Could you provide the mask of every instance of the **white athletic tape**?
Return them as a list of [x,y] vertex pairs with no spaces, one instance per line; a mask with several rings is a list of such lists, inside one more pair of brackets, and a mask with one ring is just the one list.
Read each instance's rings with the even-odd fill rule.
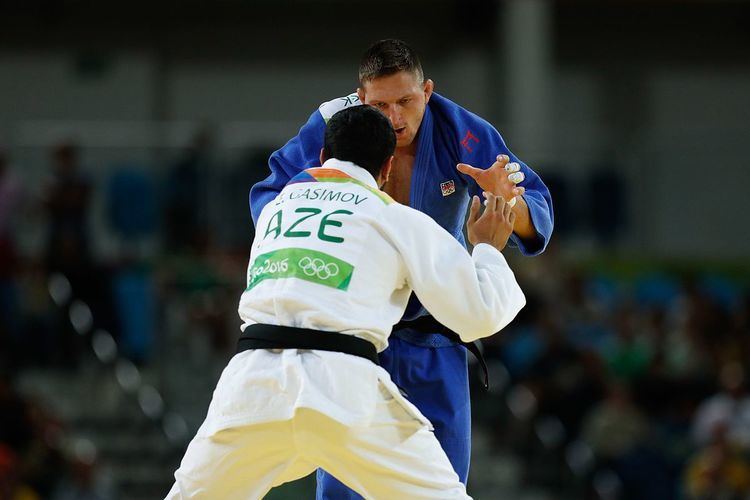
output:
[[504,168],[507,172],[511,173],[518,172],[520,169],[520,164],[519,164],[515,162],[511,162],[513,163],[508,163]]
[[523,172],[517,172],[513,173],[508,176],[508,180],[509,180],[515,184],[517,184],[523,181],[525,177]]
[[[511,208],[514,207],[517,201],[516,197],[513,197],[508,203],[508,204]],[[484,206],[487,206],[488,200],[485,199],[484,202]]]

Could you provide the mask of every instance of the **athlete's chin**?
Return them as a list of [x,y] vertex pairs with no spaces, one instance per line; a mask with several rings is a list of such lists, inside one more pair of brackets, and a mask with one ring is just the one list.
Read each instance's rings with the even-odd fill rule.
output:
[[399,137],[397,134],[396,146],[397,148],[401,148],[406,147],[411,145],[414,139],[414,136],[409,136]]

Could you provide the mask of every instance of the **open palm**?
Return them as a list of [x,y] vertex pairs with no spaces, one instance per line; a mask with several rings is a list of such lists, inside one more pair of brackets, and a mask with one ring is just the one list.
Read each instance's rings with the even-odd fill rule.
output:
[[516,185],[524,180],[524,174],[520,170],[520,165],[517,163],[509,163],[509,157],[506,155],[498,155],[496,160],[488,169],[483,169],[477,168],[465,163],[459,163],[456,168],[462,173],[469,176],[485,191],[501,196],[506,200],[510,200],[523,194],[525,189]]

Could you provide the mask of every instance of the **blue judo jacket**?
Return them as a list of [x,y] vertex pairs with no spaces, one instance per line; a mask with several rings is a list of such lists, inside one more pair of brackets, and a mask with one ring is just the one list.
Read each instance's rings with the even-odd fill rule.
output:
[[[549,191],[539,176],[510,151],[498,131],[488,122],[437,93],[433,93],[427,105],[417,138],[418,144],[412,175],[410,193],[410,206],[429,215],[466,247],[466,242],[462,231],[468,204],[472,195],[481,195],[482,190],[473,179],[459,172],[455,166],[459,163],[467,163],[478,168],[488,168],[493,164],[498,154],[507,154],[513,162],[518,162],[526,178],[519,185],[525,188],[524,198],[529,208],[531,218],[537,233],[536,239],[523,241],[513,234],[509,245],[516,246],[525,255],[537,255],[545,250],[553,229],[553,208]],[[250,205],[254,224],[266,203],[274,199],[291,178],[304,169],[320,166],[319,157],[323,145],[326,122],[336,112],[346,107],[360,104],[356,93],[322,104],[295,136],[269,158],[270,176],[252,187],[250,194]],[[426,314],[417,300],[412,300],[404,316],[408,320]]]

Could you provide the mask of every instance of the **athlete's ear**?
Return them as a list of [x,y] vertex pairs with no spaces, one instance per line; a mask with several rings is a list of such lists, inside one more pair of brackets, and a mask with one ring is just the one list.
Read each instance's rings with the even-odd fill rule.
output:
[[358,87],[357,89],[357,93],[359,100],[361,104],[365,104],[365,92],[363,87]]
[[434,82],[430,79],[428,79],[424,82],[423,87],[425,95],[425,102],[429,102],[431,96],[433,92],[434,86]]
[[387,182],[391,171],[393,162],[394,156],[389,156],[387,160],[383,163],[378,180],[378,184],[380,188]]
[[327,159],[325,153],[325,149],[323,148],[321,148],[319,158],[321,167],[324,164]]

